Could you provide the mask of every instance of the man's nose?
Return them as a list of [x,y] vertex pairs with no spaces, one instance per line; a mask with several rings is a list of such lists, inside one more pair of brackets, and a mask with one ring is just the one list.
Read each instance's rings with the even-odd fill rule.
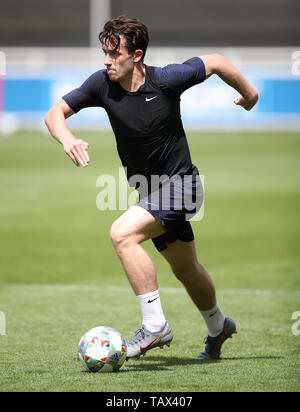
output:
[[106,65],[111,65],[111,59],[108,54],[106,54],[104,62],[104,65],[108,66]]

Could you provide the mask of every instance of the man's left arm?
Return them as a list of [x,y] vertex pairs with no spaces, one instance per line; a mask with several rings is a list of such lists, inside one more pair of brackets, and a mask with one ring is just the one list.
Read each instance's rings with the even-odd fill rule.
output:
[[213,54],[211,55],[207,55],[199,56],[202,60],[205,66],[206,74],[206,78],[208,78],[213,74],[217,75],[225,82],[239,92],[241,96],[235,99],[234,104],[242,106],[246,110],[251,110],[258,101],[258,93],[245,78],[237,68],[227,59],[223,56],[218,54]]

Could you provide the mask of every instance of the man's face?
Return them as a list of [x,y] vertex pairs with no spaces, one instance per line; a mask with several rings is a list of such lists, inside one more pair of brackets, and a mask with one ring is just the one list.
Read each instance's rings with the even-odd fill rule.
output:
[[108,75],[111,81],[119,82],[123,80],[132,73],[134,66],[134,54],[130,55],[126,47],[125,46],[126,42],[124,37],[120,35],[120,46],[116,51],[108,41],[107,45],[103,44],[103,49],[105,56],[104,65],[106,66]]

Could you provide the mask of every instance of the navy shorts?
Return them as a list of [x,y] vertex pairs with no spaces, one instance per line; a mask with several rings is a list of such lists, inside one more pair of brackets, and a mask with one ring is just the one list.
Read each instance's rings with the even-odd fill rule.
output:
[[156,219],[161,219],[162,224],[165,228],[166,232],[158,237],[152,239],[155,246],[158,251],[166,250],[168,244],[180,240],[186,242],[194,241],[194,235],[189,220],[198,212],[202,205],[204,196],[203,188],[197,168],[194,166],[193,174],[186,176],[177,176],[169,179],[158,185],[158,188],[148,195],[144,196],[140,196],[140,201],[136,204],[145,209]]

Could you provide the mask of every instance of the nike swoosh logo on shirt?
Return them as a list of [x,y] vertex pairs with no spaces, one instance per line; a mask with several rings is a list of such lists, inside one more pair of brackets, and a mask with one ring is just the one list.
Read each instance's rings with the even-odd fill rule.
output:
[[157,97],[159,96],[155,96],[151,98],[147,98],[145,99],[147,103],[148,102],[156,98]]

